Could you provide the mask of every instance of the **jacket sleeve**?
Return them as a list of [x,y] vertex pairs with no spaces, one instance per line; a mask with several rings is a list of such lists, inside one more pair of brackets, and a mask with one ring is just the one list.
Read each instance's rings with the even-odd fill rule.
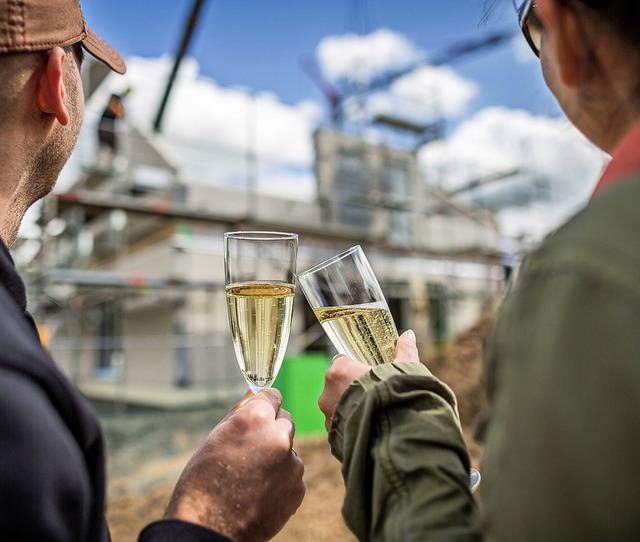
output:
[[154,522],[146,526],[140,534],[138,542],[231,542],[232,540],[220,534],[201,526],[177,520],[169,519]]
[[469,458],[461,433],[453,392],[433,376],[423,365],[415,363],[395,363],[377,366],[347,389],[337,406],[329,436],[332,452],[342,463],[342,471],[346,487],[343,515],[347,524],[360,541],[374,542],[391,541],[415,542],[450,540],[479,540],[476,528],[476,506],[469,489]]

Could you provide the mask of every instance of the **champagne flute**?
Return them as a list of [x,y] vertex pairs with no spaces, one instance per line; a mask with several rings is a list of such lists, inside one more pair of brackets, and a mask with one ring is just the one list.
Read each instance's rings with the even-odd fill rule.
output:
[[392,361],[398,336],[396,327],[381,289],[361,247],[355,246],[297,275],[298,282],[314,313],[337,351],[361,362],[373,366]]
[[[396,326],[376,277],[361,247],[355,246],[297,275],[298,282],[315,315],[337,351],[363,363],[372,366],[391,362],[394,357],[398,334]],[[472,493],[476,491],[480,484],[481,476],[477,469],[471,468],[469,486]]]
[[295,293],[295,273],[298,235],[290,233],[250,231],[224,232],[224,252],[226,295],[229,322],[236,356],[242,373],[250,389],[255,393],[272,385],[282,364],[290,334]]

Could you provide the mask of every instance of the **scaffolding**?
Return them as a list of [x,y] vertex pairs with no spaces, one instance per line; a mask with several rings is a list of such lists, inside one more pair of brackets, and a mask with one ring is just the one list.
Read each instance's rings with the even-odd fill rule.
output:
[[[298,176],[315,179],[315,198],[301,200],[260,190],[263,176],[275,179],[292,173],[288,166],[259,157],[255,139],[248,136],[246,149],[204,148],[140,126],[130,126],[120,134],[118,154],[105,163],[88,144],[79,174],[70,188],[46,197],[41,213],[42,243],[27,273],[31,309],[57,362],[83,392],[94,399],[177,408],[202,402],[222,400],[244,388],[228,332],[223,274],[222,233],[229,230],[260,229],[298,232],[300,236],[298,266],[301,270],[358,243],[364,247],[384,290],[399,329],[414,328],[423,354],[435,349],[439,343],[471,326],[499,295],[502,280],[497,227],[490,212],[464,207],[446,195],[425,187],[414,152],[366,141],[330,127],[317,129],[310,144],[316,156],[306,171],[292,171]],[[331,347],[305,300],[298,296],[288,355],[318,350],[330,353]],[[90,69],[86,73],[86,87],[90,92],[100,87],[103,74]],[[258,110],[252,106],[247,113],[246,130],[256,131]],[[190,159],[199,161],[198,167],[187,167]],[[199,178],[192,172],[202,172],[208,178]]]

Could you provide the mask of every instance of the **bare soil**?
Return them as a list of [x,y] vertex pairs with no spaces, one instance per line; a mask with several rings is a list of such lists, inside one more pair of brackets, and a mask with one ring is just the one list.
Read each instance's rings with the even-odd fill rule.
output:
[[[107,514],[114,542],[135,542],[139,532],[144,525],[161,516],[170,496],[174,484],[191,454],[208,431],[226,412],[228,405],[222,405],[217,409],[182,413],[151,412],[121,413],[105,412],[103,420],[107,442],[109,483]],[[305,462],[306,497],[300,509],[283,530],[273,540],[277,542],[352,542],[356,540],[343,523],[340,511],[344,494],[344,489],[339,463],[331,454],[325,437],[296,439],[296,450]],[[458,398],[460,415],[466,440],[472,457],[472,463],[477,467],[481,460],[481,447],[472,439],[474,420],[486,403],[481,384],[481,353],[483,340],[491,317],[485,317],[472,329],[447,346],[427,364],[434,373],[451,386]]]

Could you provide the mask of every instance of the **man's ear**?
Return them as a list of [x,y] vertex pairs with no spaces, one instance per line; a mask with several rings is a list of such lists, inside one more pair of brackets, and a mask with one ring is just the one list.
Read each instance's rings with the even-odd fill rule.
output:
[[68,125],[70,117],[64,99],[66,95],[66,91],[63,74],[66,52],[60,47],[55,47],[50,51],[38,80],[37,95],[37,103],[40,110],[45,113],[54,115],[58,122],[62,125]]
[[585,61],[584,56],[587,52],[586,36],[580,30],[578,14],[572,6],[557,0],[538,0],[534,9],[544,28],[544,34],[543,38],[551,49],[550,53],[554,56],[562,82],[569,87],[577,87],[584,83],[584,71]]

